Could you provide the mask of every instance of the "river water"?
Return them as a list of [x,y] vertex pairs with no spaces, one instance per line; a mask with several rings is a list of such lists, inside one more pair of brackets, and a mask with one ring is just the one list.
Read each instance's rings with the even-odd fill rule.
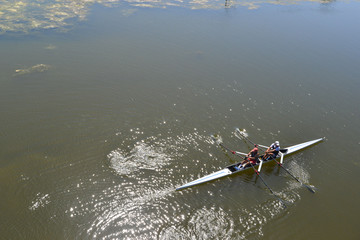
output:
[[[360,239],[358,220],[360,212],[359,173],[360,167],[358,154],[360,129],[359,122],[360,56],[359,1],[123,1],[4,1],[0,2],[0,112],[0,221],[0,239]],[[325,141],[285,158],[285,166],[302,181],[317,190],[313,195],[273,163],[263,165],[261,176],[277,195],[288,203],[285,210],[251,169],[243,173],[180,191],[175,188],[241,160],[225,151],[211,141],[210,134],[221,135],[224,145],[246,153],[253,146],[234,137],[235,127],[246,129],[253,142],[268,145],[278,139],[283,147],[323,137]]]

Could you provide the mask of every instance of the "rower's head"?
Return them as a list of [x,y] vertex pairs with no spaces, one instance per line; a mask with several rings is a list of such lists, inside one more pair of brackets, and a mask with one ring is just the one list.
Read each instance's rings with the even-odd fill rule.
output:
[[258,144],[254,144],[254,147],[257,148],[258,148]]
[[281,146],[280,145],[279,141],[275,141],[275,145],[277,146]]

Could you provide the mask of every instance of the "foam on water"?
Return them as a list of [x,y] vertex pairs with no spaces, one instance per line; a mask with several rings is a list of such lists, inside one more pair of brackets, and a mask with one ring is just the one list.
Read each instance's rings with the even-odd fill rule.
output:
[[15,72],[14,76],[16,76],[28,74],[35,73],[39,73],[47,71],[51,68],[51,66],[46,64],[37,64],[31,67],[20,69],[16,69]]
[[134,136],[129,139],[132,140],[138,140],[131,148],[129,152],[124,151],[125,146],[119,148],[110,152],[107,156],[111,167],[113,169],[119,174],[124,175],[138,171],[142,169],[157,170],[166,165],[176,158],[182,157],[188,152],[190,147],[200,152],[205,152],[200,146],[200,142],[207,143],[211,142],[210,138],[207,136],[199,134],[194,128],[194,132],[187,134],[183,134],[173,137],[152,136],[144,139],[138,139],[142,136]]
[[137,142],[134,147],[129,154],[124,153],[123,150],[119,149],[112,151],[108,156],[109,161],[110,163],[110,167],[114,169],[118,174],[124,175],[129,174],[142,169],[150,169],[155,170],[160,167],[168,163],[171,159],[171,157],[165,153],[163,148],[159,147],[158,148],[149,145],[143,142]]

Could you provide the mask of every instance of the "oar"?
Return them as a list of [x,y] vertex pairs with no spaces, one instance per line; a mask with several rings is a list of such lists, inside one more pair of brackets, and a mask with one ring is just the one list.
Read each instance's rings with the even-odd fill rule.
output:
[[[260,178],[264,184],[277,199],[283,204],[284,208],[288,207],[287,206],[283,200],[275,194],[271,188],[268,185],[265,181],[260,174],[260,172],[256,170],[256,169],[252,163],[247,159],[249,158],[245,158],[246,161],[250,163],[251,166],[255,172]],[[216,138],[212,135],[211,136],[212,138],[215,142],[216,143],[234,154],[240,155],[239,154],[239,152],[233,151],[229,149],[229,148],[225,146],[220,142],[218,142]]]
[[[309,186],[303,183],[297,178],[287,169],[282,165],[283,164],[279,162],[274,158],[272,158],[278,165],[279,166],[282,168],[291,176],[297,181],[308,189],[310,192],[315,193],[315,191]],[[251,143],[255,145],[256,144],[252,142],[252,141],[242,134],[242,133],[237,127],[236,131],[238,134]],[[259,145],[259,146],[264,147],[266,146]]]
[[212,140],[217,144],[219,145],[225,149],[229,151],[233,154],[241,155],[246,156],[248,155],[245,153],[240,152],[236,151],[233,151],[231,150],[227,147],[223,145],[221,141],[213,135],[211,135]]
[[[235,131],[237,134],[234,135],[239,138],[238,134],[239,136],[240,134],[240,137],[248,141],[254,145],[256,144],[254,142],[253,142],[245,136],[246,132],[245,134],[246,130],[245,129],[242,131],[241,132],[239,128],[236,128]],[[257,144],[259,146],[267,149],[268,148],[267,146],[259,145]]]
[[297,178],[287,169],[279,162],[275,159],[273,159],[278,165],[279,166],[283,169],[291,176],[297,181],[308,189],[310,192],[315,193],[315,192],[311,187],[307,185],[302,182]]
[[260,178],[264,184],[277,199],[282,203],[284,208],[288,207],[287,206],[283,200],[275,194],[272,190],[267,184],[260,174],[260,172],[256,170],[256,169],[252,163],[247,159],[245,159],[246,161],[250,163],[251,166],[256,173]]
[[[237,136],[235,133],[235,136],[239,137],[238,135],[240,135],[240,137],[250,142],[251,144],[255,145],[255,144],[254,142],[247,138],[243,132],[238,129],[240,128],[236,128],[235,131],[238,134]],[[260,147],[264,148],[265,149],[269,148],[267,147],[269,146],[259,145],[261,144],[256,144],[257,145]],[[287,151],[287,149],[280,149],[281,154],[282,153],[286,153]]]

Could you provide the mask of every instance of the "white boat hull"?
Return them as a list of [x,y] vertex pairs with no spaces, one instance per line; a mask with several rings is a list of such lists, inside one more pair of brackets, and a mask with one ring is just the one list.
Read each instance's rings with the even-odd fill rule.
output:
[[[198,179],[176,188],[176,190],[179,190],[190,187],[217,179],[237,173],[248,169],[249,168],[243,169],[237,169],[236,166],[240,163],[235,163],[237,164],[230,165],[223,169]],[[285,148],[286,151],[282,154],[287,155],[288,155],[300,150],[306,148],[323,140],[323,138],[319,138],[321,139],[318,139],[306,142]],[[272,160],[267,160],[269,161],[267,161],[263,163],[269,162]],[[253,166],[257,166],[259,164],[257,164]]]

